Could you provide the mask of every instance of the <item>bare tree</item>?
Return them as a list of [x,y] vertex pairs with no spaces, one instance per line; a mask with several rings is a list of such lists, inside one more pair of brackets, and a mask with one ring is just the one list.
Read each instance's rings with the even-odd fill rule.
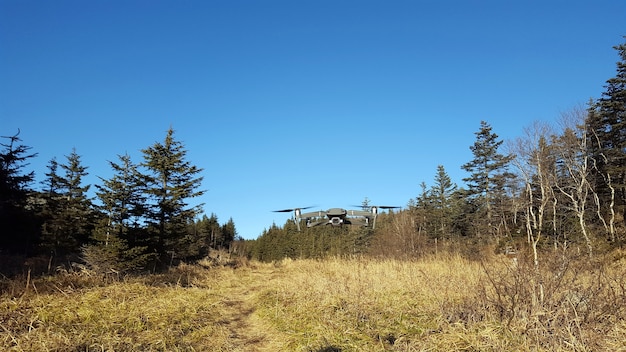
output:
[[[554,159],[548,139],[551,134],[551,127],[546,124],[536,122],[524,130],[525,135],[508,144],[511,153],[517,155],[512,164],[517,167],[524,184],[523,198],[524,202],[525,225],[528,243],[532,249],[535,272],[539,275],[539,264],[538,245],[543,237],[543,230],[548,207],[556,202],[552,185],[554,181]],[[544,290],[542,282],[537,274],[537,280],[533,285],[536,289],[536,298],[539,303],[544,303]]]
[[612,243],[616,241],[616,229],[615,225],[616,219],[615,205],[616,195],[616,188],[613,182],[613,178],[610,171],[606,168],[598,166],[600,164],[605,165],[609,165],[609,160],[602,148],[602,143],[596,131],[590,128],[590,143],[594,144],[597,151],[593,156],[591,160],[593,164],[593,168],[597,174],[601,176],[605,184],[609,191],[608,201],[608,223],[603,214],[604,209],[602,208],[598,192],[593,192],[598,217],[602,223]]
[[541,241],[548,207],[555,199],[552,186],[553,182],[554,159],[548,142],[551,134],[551,127],[543,123],[536,122],[524,130],[525,135],[515,140],[509,147],[511,152],[518,156],[513,161],[524,181],[525,209],[525,225],[527,236],[527,242],[532,246],[535,265],[538,265],[537,244]]
[[590,194],[593,194],[593,190],[589,181],[592,163],[587,152],[588,132],[585,126],[586,113],[583,109],[575,108],[562,114],[560,121],[563,131],[561,136],[555,137],[553,143],[559,156],[561,168],[557,170],[560,181],[554,184],[560,192],[569,202],[568,207],[575,213],[590,256],[592,256],[593,252],[592,244],[587,227],[585,216],[587,209],[587,204]]

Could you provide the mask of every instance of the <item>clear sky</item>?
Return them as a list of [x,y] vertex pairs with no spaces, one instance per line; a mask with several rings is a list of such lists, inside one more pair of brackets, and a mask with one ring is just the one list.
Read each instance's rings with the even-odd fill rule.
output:
[[503,140],[516,138],[535,120],[555,122],[560,113],[601,96],[606,80],[614,76],[618,54],[612,47],[624,42],[626,31],[626,0],[465,1],[273,0],[174,1],[92,0],[0,0],[0,135],[11,135],[21,128],[20,138],[39,155],[26,168],[35,171],[38,183],[44,178],[46,164],[54,157],[62,163],[75,147],[90,174],[85,183],[96,184],[112,175],[107,161],[118,161],[117,156],[128,152],[136,163],[142,161],[140,150],[163,140],[170,125],[188,151],[188,161],[203,169],[204,213],[215,213],[222,224],[232,217],[241,237],[255,238],[274,223],[281,226],[290,215],[271,210],[314,205],[321,209],[359,204],[367,197],[375,205],[404,205],[419,194],[421,181],[431,185],[440,163],[459,186],[467,175],[460,166],[473,158],[469,150],[484,119]]

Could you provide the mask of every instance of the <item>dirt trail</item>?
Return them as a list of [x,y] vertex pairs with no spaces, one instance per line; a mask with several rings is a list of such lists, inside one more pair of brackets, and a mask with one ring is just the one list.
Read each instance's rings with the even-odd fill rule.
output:
[[235,270],[236,279],[230,280],[230,286],[227,291],[229,297],[224,297],[223,304],[225,313],[219,322],[228,328],[229,334],[229,344],[232,351],[260,352],[265,351],[276,351],[278,347],[271,337],[276,335],[271,332],[271,328],[265,323],[255,314],[256,308],[256,296],[261,292],[270,287],[271,281],[272,269],[265,267],[251,269]]

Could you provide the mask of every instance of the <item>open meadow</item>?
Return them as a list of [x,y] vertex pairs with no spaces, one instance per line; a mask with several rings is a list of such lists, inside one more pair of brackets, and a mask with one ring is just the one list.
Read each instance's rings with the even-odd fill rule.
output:
[[1,282],[0,317],[0,349],[7,351],[601,351],[626,351],[626,261],[615,255],[601,260],[573,259],[558,255],[535,266],[523,260],[495,256],[482,262],[451,256],[406,260],[360,258],[313,260],[285,260],[273,263],[249,262],[241,259],[221,265],[207,261],[194,265],[181,265],[164,274],[121,278],[97,276],[87,271],[62,272],[50,277],[5,279]]

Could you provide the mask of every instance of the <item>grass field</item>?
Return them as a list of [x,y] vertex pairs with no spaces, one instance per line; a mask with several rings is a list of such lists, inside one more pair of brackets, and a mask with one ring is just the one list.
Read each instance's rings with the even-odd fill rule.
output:
[[626,350],[626,266],[620,258],[604,259],[590,266],[589,260],[551,259],[538,269],[522,260],[514,264],[510,258],[494,257],[482,262],[448,256],[409,261],[367,259],[287,260],[271,263],[237,261],[237,265],[181,265],[164,274],[132,278],[105,278],[85,271],[61,273],[52,277],[3,280],[0,304],[0,346],[2,350],[17,351],[571,351]]

